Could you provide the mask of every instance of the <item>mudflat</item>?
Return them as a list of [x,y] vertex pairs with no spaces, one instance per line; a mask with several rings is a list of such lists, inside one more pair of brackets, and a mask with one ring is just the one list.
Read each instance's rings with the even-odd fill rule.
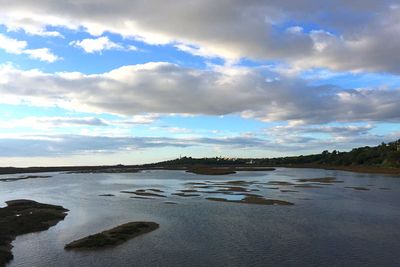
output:
[[5,266],[9,261],[13,259],[13,256],[11,251],[12,247],[11,243],[17,236],[30,233],[42,231],[46,230],[55,225],[60,221],[64,219],[67,214],[68,210],[60,206],[51,205],[39,203],[31,200],[15,200],[6,202],[7,206],[0,209],[0,266]]
[[124,224],[103,232],[88,236],[70,243],[65,246],[65,249],[69,250],[74,249],[99,249],[103,248],[116,246],[121,244],[131,239],[143,234],[148,233],[155,230],[159,228],[159,224],[152,222],[131,222]]

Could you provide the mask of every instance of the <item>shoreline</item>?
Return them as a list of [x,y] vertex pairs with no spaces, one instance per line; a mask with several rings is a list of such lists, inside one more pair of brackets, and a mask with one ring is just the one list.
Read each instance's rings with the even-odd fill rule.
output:
[[400,168],[385,168],[370,166],[343,166],[323,165],[303,164],[301,165],[292,165],[278,166],[276,167],[295,168],[308,168],[317,169],[332,170],[347,171],[356,173],[375,174],[392,175],[396,176],[400,176]]
[[[106,165],[102,166],[65,166],[43,167],[0,167],[0,175],[15,174],[43,173],[60,172],[83,173],[134,173],[149,170],[176,170],[189,171],[193,169],[193,166],[176,166],[142,167],[139,165],[123,165],[111,166]],[[305,164],[294,164],[292,165],[260,166],[244,166],[240,165],[234,166],[205,166],[205,168],[215,169],[216,168],[231,168],[231,171],[270,171],[274,168],[284,167],[285,168],[307,168],[333,170],[348,171],[358,173],[391,175],[400,176],[400,168],[385,168],[370,166],[341,166],[327,165]]]
[[18,200],[11,200],[4,202],[8,205],[4,208],[0,208],[0,266],[5,266],[14,258],[12,251],[13,246],[12,243],[17,236],[38,232],[45,231],[56,225],[66,217],[69,210],[61,206],[40,203],[32,200],[20,199]]

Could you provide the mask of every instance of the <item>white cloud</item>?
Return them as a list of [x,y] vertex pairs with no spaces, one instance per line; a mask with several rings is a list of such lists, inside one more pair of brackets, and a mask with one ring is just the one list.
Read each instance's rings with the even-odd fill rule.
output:
[[194,46],[192,45],[182,44],[183,43],[174,45],[174,47],[181,51],[189,53],[193,55],[205,57],[218,57],[218,55],[204,47]]
[[3,49],[5,52],[15,54],[21,54],[23,50],[27,47],[27,42],[25,41],[21,41],[14,39],[8,37],[0,33],[0,49]]
[[127,45],[126,47],[125,45],[125,50],[130,51],[138,51],[139,50],[136,46],[132,45]]
[[[47,30],[47,26],[64,27],[76,30],[83,29],[95,36],[100,36],[106,32],[116,33],[126,38],[132,38],[152,44],[177,44],[178,49],[201,56],[218,56],[230,60],[241,58],[250,58],[258,60],[278,60],[293,64],[299,68],[318,67],[325,67],[336,70],[369,71],[382,71],[400,73],[399,58],[400,38],[394,38],[400,34],[399,21],[400,9],[394,7],[398,4],[396,0],[380,2],[375,0],[329,1],[317,2],[313,0],[300,0],[295,2],[286,0],[276,1],[253,1],[249,3],[244,1],[224,0],[216,2],[211,0],[195,1],[177,0],[172,3],[163,0],[145,1],[135,1],[121,0],[116,2],[92,0],[77,3],[76,1],[23,0],[0,3],[0,22],[10,30],[23,29],[29,33],[44,34],[51,34],[52,30]],[[83,45],[89,52],[101,51],[106,42],[100,48],[93,45]],[[301,28],[302,24],[317,25],[310,33]],[[297,26],[285,27],[288,21],[295,21]]]
[[130,116],[126,119],[120,120],[115,120],[114,119],[113,124],[128,125],[144,124],[148,124],[152,123],[158,119],[160,115],[156,114],[139,114],[141,115],[136,115]]
[[51,63],[55,61],[60,59],[60,58],[51,52],[48,48],[28,49],[27,50],[28,43],[25,41],[20,41],[16,39],[10,38],[0,33],[0,49],[3,49],[5,52],[13,54],[25,54],[34,59],[37,59],[42,61],[46,61]]
[[287,121],[298,124],[323,123],[338,121],[398,121],[400,117],[400,89],[344,89],[328,86],[312,86],[299,79],[284,77],[266,83],[265,69],[253,68],[221,67],[207,70],[198,70],[162,62],[121,67],[105,73],[88,75],[80,73],[45,73],[38,70],[19,70],[7,65],[0,68],[0,103],[23,103],[38,106],[57,106],[71,110],[101,113],[108,113],[132,116],[149,113],[160,114],[198,114],[221,115],[238,113],[247,118],[254,118],[266,121]]
[[108,37],[105,36],[94,39],[89,39],[91,38],[84,39],[80,41],[74,41],[70,42],[70,45],[81,48],[87,53],[93,53],[100,52],[104,50],[118,49],[122,49],[122,46],[118,44],[111,41]]
[[56,61],[61,59],[60,58],[54,54],[47,48],[40,48],[38,49],[27,49],[23,51],[23,53],[29,55],[31,58],[36,59],[43,61],[46,61],[51,63]]
[[133,45],[124,45],[111,41],[107,36],[104,36],[93,39],[89,38],[81,40],[82,41],[73,41],[68,44],[82,49],[87,53],[100,53],[105,50],[113,50],[113,49],[117,50],[134,51],[138,51],[137,47]]
[[[42,20],[33,19],[23,15],[22,14],[27,14],[24,12],[18,14],[16,13],[6,14],[4,11],[0,17],[2,24],[6,25],[8,31],[18,31],[22,30],[31,35],[35,35],[47,37],[58,37],[65,38],[62,34],[57,31],[47,30],[46,23],[43,23],[43,21],[47,21],[52,16],[42,14]],[[52,20],[54,26],[58,26],[54,22],[59,21],[60,18],[53,17]],[[64,23],[60,23],[58,24],[60,26]],[[22,15],[22,18],[18,19],[18,18]]]

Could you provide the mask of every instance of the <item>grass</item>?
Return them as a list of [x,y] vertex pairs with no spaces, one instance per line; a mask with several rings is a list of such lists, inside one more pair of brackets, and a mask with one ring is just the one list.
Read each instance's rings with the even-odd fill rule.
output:
[[64,219],[68,210],[60,206],[44,204],[29,200],[15,200],[11,201],[6,201],[7,207],[0,209],[0,266],[5,266],[9,261],[13,259],[13,256],[11,251],[12,247],[11,243],[17,236],[30,233],[46,230],[55,225],[60,221]]
[[187,170],[187,172],[204,175],[223,175],[234,174],[237,172],[232,168],[226,168],[208,167],[198,167]]
[[361,191],[369,191],[370,189],[364,187],[354,186],[346,186],[348,187],[344,187],[347,188]]
[[92,235],[86,237],[72,242],[66,245],[64,248],[68,250],[73,249],[97,249],[109,247],[113,247],[121,244],[129,240],[138,236],[155,230],[159,228],[159,224],[152,222],[130,222],[102,232]]
[[324,177],[320,178],[315,178],[299,179],[296,181],[304,183],[305,182],[323,183],[343,183],[344,181],[337,180],[336,178],[332,177]]
[[130,194],[134,194],[139,196],[150,197],[161,197],[165,198],[167,196],[163,195],[157,194],[156,193],[146,192],[142,190],[137,190],[135,191],[119,191],[122,193]]

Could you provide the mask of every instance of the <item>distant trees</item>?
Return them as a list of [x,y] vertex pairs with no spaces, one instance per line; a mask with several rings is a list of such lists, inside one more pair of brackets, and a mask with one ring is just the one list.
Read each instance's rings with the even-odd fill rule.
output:
[[381,145],[374,147],[364,146],[366,147],[355,148],[348,152],[340,152],[334,149],[331,153],[327,150],[324,150],[321,154],[304,155],[293,157],[265,158],[261,159],[245,159],[241,158],[235,159],[231,159],[219,157],[207,158],[201,158],[183,157],[174,160],[153,164],[154,165],[171,166],[171,167],[203,165],[212,166],[225,166],[244,165],[251,160],[253,166],[274,166],[285,165],[308,164],[325,165],[348,166],[372,166],[389,168],[393,167],[400,168],[400,139],[394,142],[386,143],[382,142]]

